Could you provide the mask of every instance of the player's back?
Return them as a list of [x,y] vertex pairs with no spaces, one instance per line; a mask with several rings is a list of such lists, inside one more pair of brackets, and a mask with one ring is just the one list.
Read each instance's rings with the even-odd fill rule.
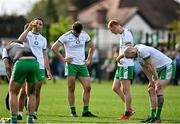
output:
[[154,68],[159,68],[167,64],[172,62],[172,60],[167,56],[158,50],[152,47],[140,44],[140,45],[136,45],[136,47],[138,46],[138,48],[139,52],[143,54],[147,54],[148,56],[148,53],[150,57],[154,66],[156,67]]

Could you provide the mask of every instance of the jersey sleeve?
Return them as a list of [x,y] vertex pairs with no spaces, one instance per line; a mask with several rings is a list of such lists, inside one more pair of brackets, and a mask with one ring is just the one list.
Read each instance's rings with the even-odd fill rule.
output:
[[150,57],[150,53],[148,49],[146,48],[142,48],[139,50],[139,54],[141,58],[145,60],[146,59]]
[[66,42],[66,38],[65,35],[63,35],[59,37],[58,40],[60,43],[64,44]]
[[44,38],[44,43],[43,50],[46,50],[47,48],[47,40],[48,39]]
[[3,48],[2,57],[2,59],[9,58],[6,48]]
[[88,42],[92,40],[91,39],[89,35],[85,32],[84,33],[85,39],[86,41],[84,42]]
[[133,38],[132,33],[128,30],[125,31],[124,41],[125,45],[131,43],[133,46]]

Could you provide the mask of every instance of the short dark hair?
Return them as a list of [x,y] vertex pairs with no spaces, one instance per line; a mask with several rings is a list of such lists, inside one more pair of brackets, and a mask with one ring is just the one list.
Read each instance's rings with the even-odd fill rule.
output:
[[32,20],[41,20],[44,24],[44,21],[41,17],[37,17]]
[[83,25],[78,21],[76,21],[72,26],[73,31],[75,31],[77,33],[81,33],[82,29],[83,29]]

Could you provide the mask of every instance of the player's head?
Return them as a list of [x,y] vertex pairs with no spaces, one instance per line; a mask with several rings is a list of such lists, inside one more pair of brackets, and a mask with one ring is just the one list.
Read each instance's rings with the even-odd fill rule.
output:
[[121,33],[123,31],[123,27],[121,26],[117,20],[110,20],[108,24],[108,28],[112,33],[117,34]]
[[43,28],[43,26],[44,22],[42,18],[41,17],[37,17],[33,19],[33,22],[35,26],[34,26],[38,32],[39,31]]
[[77,20],[74,24],[73,22],[72,28],[73,32],[77,34],[80,34],[83,29],[83,25],[78,21]]
[[137,48],[132,47],[128,47],[126,48],[125,48],[124,52],[124,56],[127,58],[135,58],[137,55]]

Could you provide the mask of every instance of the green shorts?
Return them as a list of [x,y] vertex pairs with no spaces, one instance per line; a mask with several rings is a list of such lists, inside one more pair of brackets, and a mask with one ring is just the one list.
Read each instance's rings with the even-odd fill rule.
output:
[[89,77],[89,73],[87,67],[88,66],[82,65],[77,65],[69,63],[66,63],[65,70],[65,76],[73,76],[77,77],[75,76],[85,77]]
[[176,66],[175,62],[170,63],[172,64],[168,64],[159,69],[157,69],[158,75],[160,80],[167,80],[174,79],[175,78]]
[[20,59],[16,61],[13,68],[11,79],[12,80],[19,83],[19,84],[23,84],[25,81],[25,79],[28,83],[35,84],[38,80],[39,65],[36,59]]
[[117,67],[116,73],[115,74],[115,78],[119,80],[132,80],[133,78],[134,66],[128,66],[126,67]]
[[39,69],[38,77],[38,81],[43,80],[45,80],[46,76],[45,78],[45,69]]

